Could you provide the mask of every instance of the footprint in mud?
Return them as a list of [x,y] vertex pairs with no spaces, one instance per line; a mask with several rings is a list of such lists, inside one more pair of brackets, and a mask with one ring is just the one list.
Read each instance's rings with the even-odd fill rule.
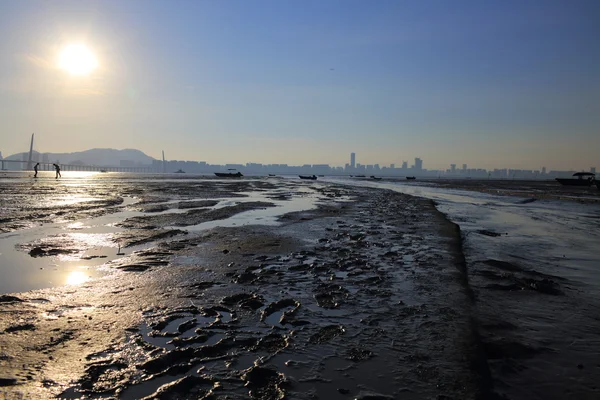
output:
[[264,305],[264,299],[262,296],[252,293],[239,293],[234,295],[228,296],[222,299],[221,303],[225,305],[232,306],[236,305],[242,308],[252,310],[256,310],[260,308]]
[[271,354],[277,353],[289,346],[289,336],[284,335],[275,333],[270,333],[259,340],[256,345],[250,350],[257,351],[265,351]]
[[324,285],[318,288],[316,293],[314,297],[318,305],[323,308],[330,309],[338,308],[342,303],[349,295],[349,291],[345,288],[339,285],[329,284],[331,285]]
[[[290,298],[284,299],[271,303],[261,312],[261,316],[260,321],[263,322],[270,316],[275,313],[284,309],[288,309],[283,312],[281,316],[278,320],[279,323],[284,320],[286,316],[289,318],[298,310],[300,306],[300,302]],[[275,321],[270,321],[268,322],[272,323]]]
[[271,368],[256,366],[250,368],[242,375],[242,379],[250,390],[250,397],[254,399],[281,399],[285,398],[285,392],[283,387],[287,382],[284,375]]
[[343,335],[347,330],[341,325],[330,325],[320,328],[318,332],[313,335],[309,338],[309,343],[314,344],[320,344],[325,343],[330,341],[336,337]]

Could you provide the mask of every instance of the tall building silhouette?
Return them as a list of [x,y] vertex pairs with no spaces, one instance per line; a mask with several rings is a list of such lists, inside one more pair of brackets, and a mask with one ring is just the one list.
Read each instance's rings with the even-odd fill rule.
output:
[[355,168],[356,164],[355,166],[356,156],[354,152],[353,151],[350,155],[350,166],[351,168]]
[[415,169],[419,171],[422,170],[422,166],[423,162],[422,159],[418,158],[415,158]]

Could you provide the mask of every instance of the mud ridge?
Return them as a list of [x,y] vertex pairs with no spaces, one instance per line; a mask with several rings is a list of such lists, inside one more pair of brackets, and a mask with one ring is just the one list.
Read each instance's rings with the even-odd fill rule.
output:
[[[477,399],[497,399],[500,397],[493,391],[493,381],[486,354],[483,341],[480,334],[479,323],[475,314],[474,310],[466,310],[469,314],[471,341],[472,346],[470,355],[471,359],[471,369],[479,378],[479,393],[475,394]],[[459,225],[453,222],[442,212],[437,209],[435,202],[432,201],[433,206],[447,224],[449,233],[453,238],[455,254],[454,252],[455,263],[460,274],[460,281],[466,292],[472,306],[474,306],[476,301],[475,294],[469,283],[468,268],[464,252],[463,233]]]

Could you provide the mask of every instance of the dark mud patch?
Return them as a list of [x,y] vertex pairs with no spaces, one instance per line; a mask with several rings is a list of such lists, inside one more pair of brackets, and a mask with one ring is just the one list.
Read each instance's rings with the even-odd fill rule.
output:
[[16,385],[18,381],[17,380],[16,378],[8,378],[0,377],[0,387],[12,386]]
[[144,204],[134,208],[138,211],[146,213],[154,213],[163,212],[168,210],[172,208],[172,206],[168,204]]
[[503,235],[502,233],[492,231],[488,230],[478,230],[474,232],[481,234],[482,235],[483,235],[491,237],[499,237]]
[[70,249],[55,248],[50,245],[45,245],[43,246],[37,246],[32,248],[28,253],[30,256],[35,258],[40,257],[53,256],[71,254],[79,252],[74,249],[70,250]]
[[171,252],[159,252],[151,250],[137,252],[129,256],[108,263],[108,265],[120,270],[130,272],[142,272],[154,267],[160,267],[168,265],[170,261]]
[[0,295],[0,303],[9,303],[22,302],[25,301],[18,297],[10,295]]
[[201,200],[199,201],[182,201],[178,203],[177,204],[177,208],[182,209],[203,208],[208,207],[212,207],[218,204],[220,202],[216,200]]
[[113,241],[120,244],[123,247],[131,247],[166,239],[181,235],[188,235],[187,231],[176,229],[153,229],[151,230],[130,230],[120,233],[114,235]]
[[26,324],[22,324],[10,326],[6,328],[4,332],[7,333],[12,333],[22,331],[32,331],[36,329],[36,325],[29,323],[24,323]]

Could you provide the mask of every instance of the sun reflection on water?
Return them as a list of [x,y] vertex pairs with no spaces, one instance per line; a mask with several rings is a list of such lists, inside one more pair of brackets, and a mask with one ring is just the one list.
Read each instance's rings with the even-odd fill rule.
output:
[[73,271],[67,276],[66,283],[68,285],[78,285],[83,283],[89,280],[89,278],[84,272],[80,271]]

